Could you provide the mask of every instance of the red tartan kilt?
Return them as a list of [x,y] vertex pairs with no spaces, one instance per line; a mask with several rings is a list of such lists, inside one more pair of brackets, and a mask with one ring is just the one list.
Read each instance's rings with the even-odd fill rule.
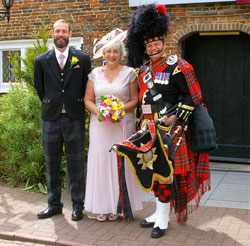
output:
[[[174,162],[175,166],[175,178],[177,189],[177,222],[182,222],[188,220],[188,212],[196,209],[202,196],[206,191],[210,189],[210,184],[209,163],[208,154],[204,153],[199,155],[194,153],[188,146],[190,139],[190,133],[188,130],[183,137],[180,145],[175,154],[175,158]],[[174,147],[178,141],[178,137],[181,133],[181,130],[173,140]],[[154,115],[143,115],[143,119],[154,119]],[[192,200],[192,208],[188,210],[188,205]],[[171,201],[171,205],[174,206],[174,201]]]

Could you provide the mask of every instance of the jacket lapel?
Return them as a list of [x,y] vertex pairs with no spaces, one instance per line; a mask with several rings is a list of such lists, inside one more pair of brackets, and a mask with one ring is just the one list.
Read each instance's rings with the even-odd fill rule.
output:
[[55,51],[53,48],[49,53],[48,52],[47,58],[49,65],[50,68],[52,69],[55,76],[59,83],[60,83],[60,74],[58,70],[60,69],[56,58]]
[[65,65],[66,66],[65,69],[65,77],[64,84],[63,88],[64,86],[65,88],[68,83],[71,77],[73,70],[73,66],[71,69],[70,67],[70,63],[72,59],[73,56],[77,56],[76,55],[75,49],[74,51],[72,48],[69,48],[69,51],[68,58]]

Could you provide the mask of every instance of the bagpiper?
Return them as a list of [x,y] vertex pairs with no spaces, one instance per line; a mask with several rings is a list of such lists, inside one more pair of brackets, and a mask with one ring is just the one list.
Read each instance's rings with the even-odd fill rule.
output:
[[[179,223],[187,221],[189,213],[198,208],[202,195],[210,189],[209,156],[207,150],[199,151],[195,151],[191,149],[192,135],[192,123],[190,119],[193,111],[198,105],[202,103],[202,94],[193,67],[185,60],[174,54],[166,55],[166,38],[169,31],[169,19],[164,5],[149,4],[140,6],[132,15],[128,30],[127,38],[128,58],[128,65],[137,69],[138,75],[139,94],[141,127],[149,121],[155,121],[164,115],[172,107],[178,104],[177,110],[178,114],[169,115],[160,126],[162,131],[167,134],[172,123],[176,119],[176,125],[189,121],[189,127],[183,136],[178,148],[174,155],[174,170],[172,176],[168,176],[164,179],[154,176],[154,180],[152,180],[152,189],[154,193],[156,206],[155,212],[140,223],[140,226],[144,228],[152,228],[151,236],[154,238],[162,237],[168,227],[170,209],[174,207],[177,217],[177,222]],[[173,145],[176,145],[181,132],[179,132],[173,140]]]

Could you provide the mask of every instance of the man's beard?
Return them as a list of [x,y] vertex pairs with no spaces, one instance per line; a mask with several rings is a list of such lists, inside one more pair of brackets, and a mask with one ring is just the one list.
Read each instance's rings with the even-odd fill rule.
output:
[[[63,48],[67,46],[69,42],[69,38],[59,37],[55,38],[54,39],[54,43],[57,48]],[[60,41],[60,42],[57,40],[62,39],[63,39],[63,42]]]

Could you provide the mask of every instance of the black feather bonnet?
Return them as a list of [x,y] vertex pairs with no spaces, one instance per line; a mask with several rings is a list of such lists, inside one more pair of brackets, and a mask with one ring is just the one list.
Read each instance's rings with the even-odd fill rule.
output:
[[147,5],[143,5],[138,7],[136,11],[132,13],[131,20],[128,28],[127,39],[126,43],[128,50],[128,60],[127,65],[134,67],[139,67],[143,64],[143,60],[146,54],[145,51],[145,41],[148,42],[153,41],[159,39],[164,39],[169,31],[169,18],[167,14],[166,15],[166,10],[164,5],[160,5],[156,6],[155,4],[151,4]]

